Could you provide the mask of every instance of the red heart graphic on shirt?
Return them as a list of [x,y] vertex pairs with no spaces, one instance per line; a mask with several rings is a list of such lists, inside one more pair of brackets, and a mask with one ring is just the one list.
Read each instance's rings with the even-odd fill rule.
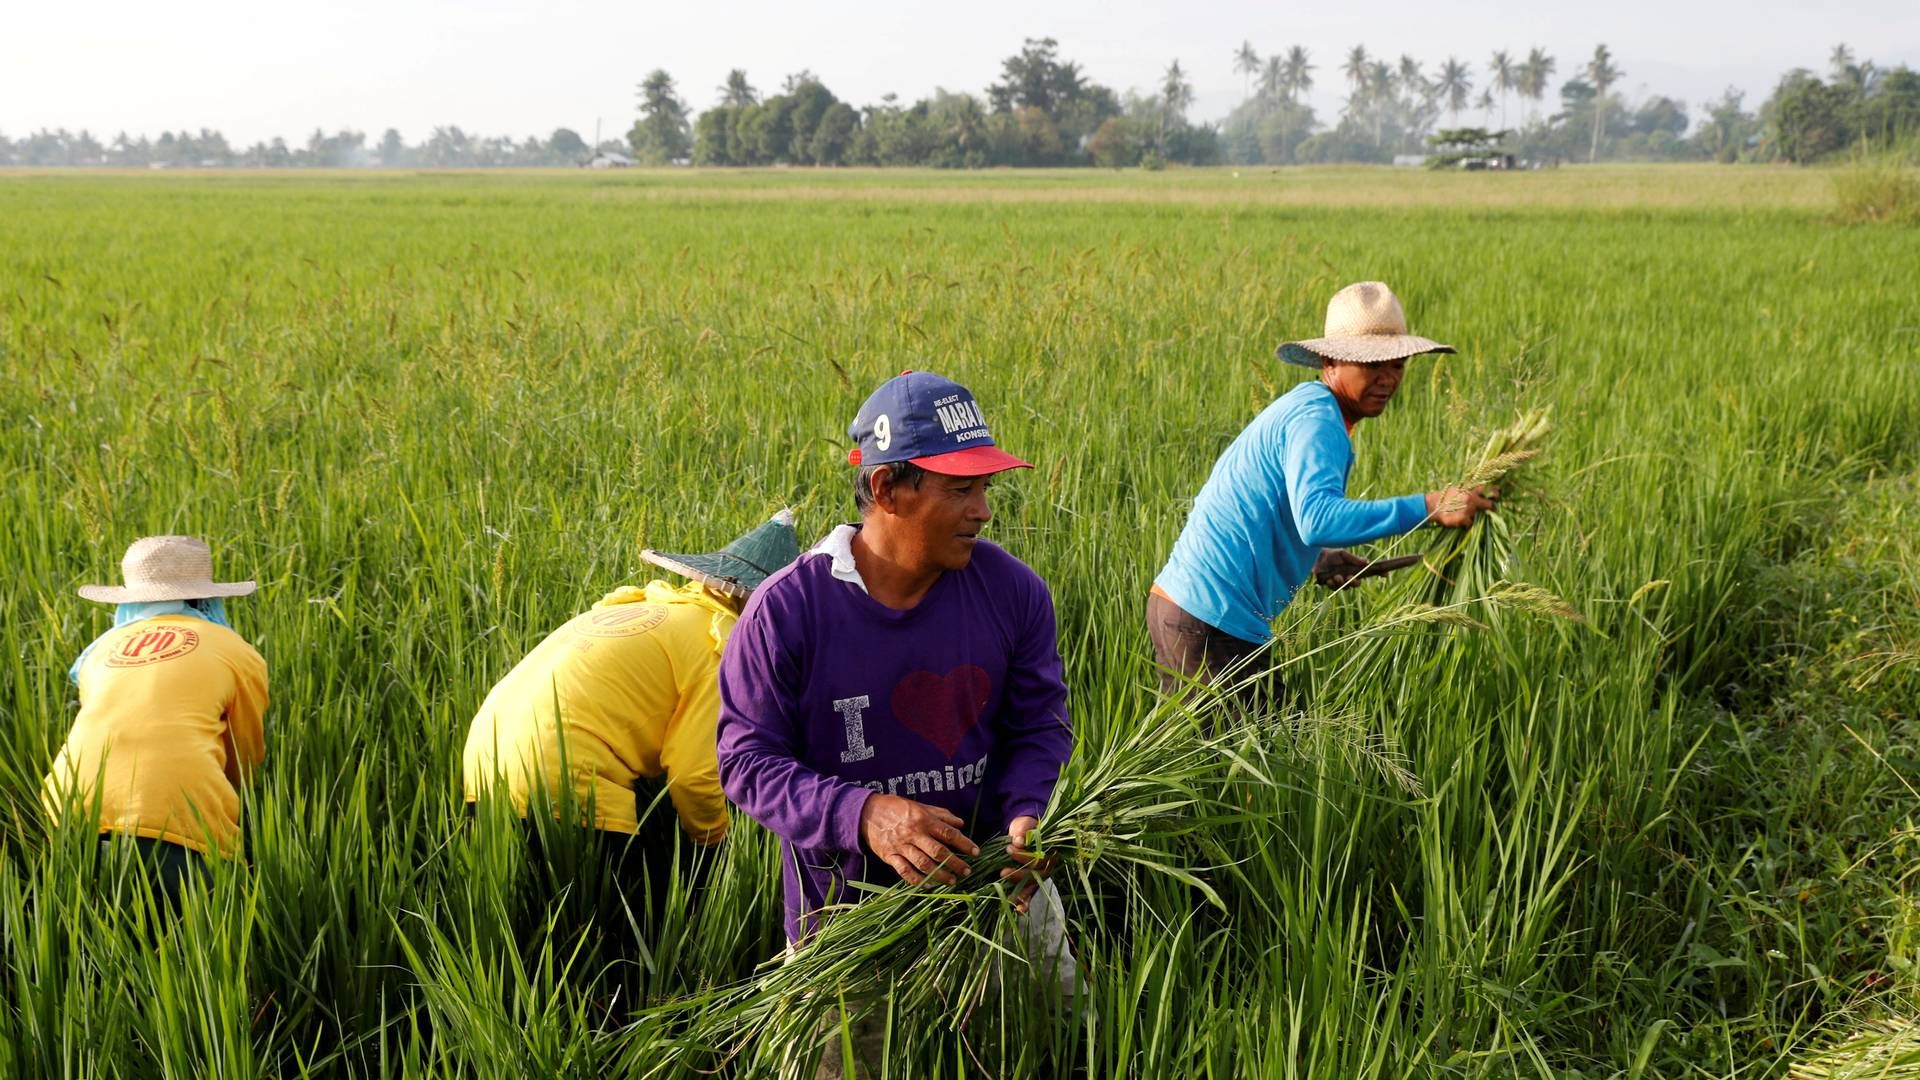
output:
[[927,671],[914,672],[901,679],[892,692],[889,705],[898,721],[937,748],[950,760],[975,725],[991,694],[991,677],[981,666],[961,665],[943,676]]

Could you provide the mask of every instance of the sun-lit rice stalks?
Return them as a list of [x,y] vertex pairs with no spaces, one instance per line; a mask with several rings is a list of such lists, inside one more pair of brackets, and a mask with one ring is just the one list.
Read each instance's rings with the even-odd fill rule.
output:
[[1859,1030],[1831,1048],[1789,1069],[1790,1080],[1914,1080],[1920,1077],[1920,1027],[1904,1017],[1890,1016],[1865,1022]]
[[1852,683],[1856,690],[1863,690],[1870,687],[1898,671],[1911,667],[1920,667],[1920,647],[1899,647],[1863,654],[1853,662],[1859,670]]

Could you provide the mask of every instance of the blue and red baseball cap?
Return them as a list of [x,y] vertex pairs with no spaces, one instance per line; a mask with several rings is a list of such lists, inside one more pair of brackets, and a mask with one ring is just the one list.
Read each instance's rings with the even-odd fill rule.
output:
[[864,403],[847,432],[857,445],[849,454],[849,464],[860,466],[906,461],[941,475],[967,477],[982,476],[1032,465],[997,448],[973,394],[963,386],[936,374],[909,370],[881,385]]

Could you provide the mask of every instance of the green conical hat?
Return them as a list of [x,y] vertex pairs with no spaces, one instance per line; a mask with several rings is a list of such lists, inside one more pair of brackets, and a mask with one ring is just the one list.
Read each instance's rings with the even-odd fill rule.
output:
[[718,552],[695,554],[666,554],[649,548],[641,552],[643,559],[734,597],[744,599],[770,575],[797,559],[799,552],[791,510],[782,510],[771,519],[739,536]]

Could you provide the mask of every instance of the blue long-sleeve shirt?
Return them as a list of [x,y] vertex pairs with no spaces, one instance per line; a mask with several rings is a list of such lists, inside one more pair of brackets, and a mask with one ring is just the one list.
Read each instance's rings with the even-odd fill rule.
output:
[[1182,610],[1230,635],[1258,644],[1269,640],[1271,623],[1310,574],[1321,549],[1359,544],[1413,530],[1428,517],[1423,494],[1380,500],[1347,499],[1346,483],[1353,459],[1352,444],[1334,394],[1324,383],[1310,380],[1278,398],[1238,435],[1216,462],[1156,583]]

